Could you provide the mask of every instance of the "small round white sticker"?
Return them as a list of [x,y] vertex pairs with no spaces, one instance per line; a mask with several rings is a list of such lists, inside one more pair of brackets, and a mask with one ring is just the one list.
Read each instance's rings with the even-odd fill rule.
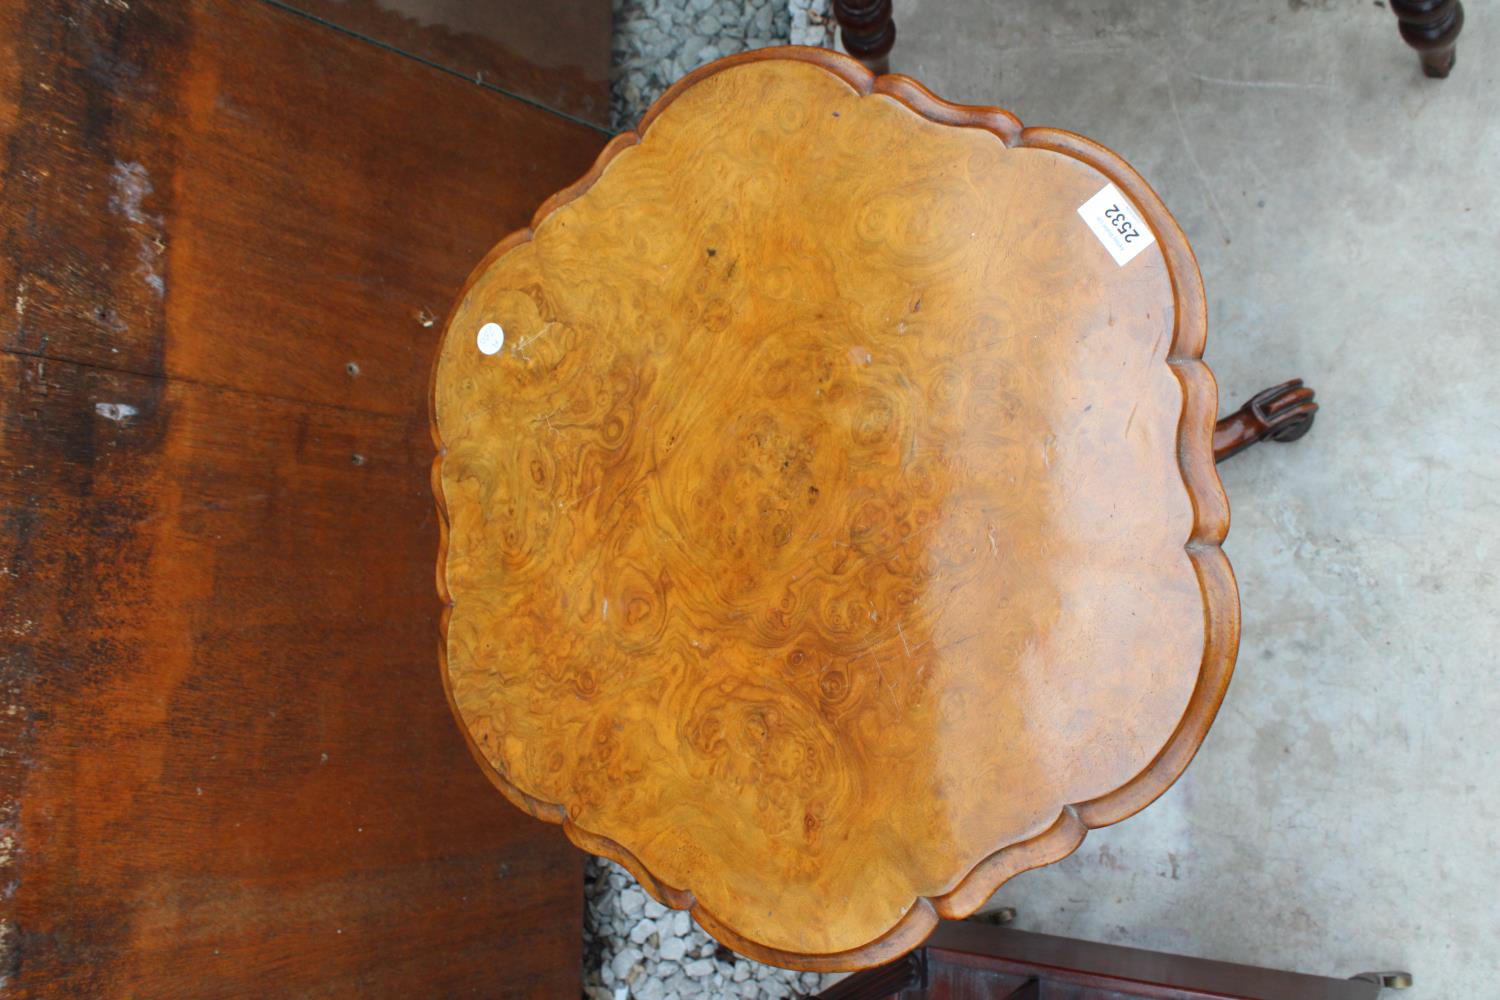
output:
[[477,345],[480,352],[486,355],[493,355],[499,352],[504,345],[505,335],[503,329],[498,323],[488,322],[481,326],[477,335]]

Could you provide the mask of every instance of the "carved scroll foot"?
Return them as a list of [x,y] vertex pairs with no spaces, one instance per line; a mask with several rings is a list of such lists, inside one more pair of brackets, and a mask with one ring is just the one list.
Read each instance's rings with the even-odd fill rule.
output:
[[1217,421],[1213,441],[1215,461],[1221,462],[1260,441],[1268,439],[1279,442],[1290,442],[1303,436],[1310,428],[1318,409],[1313,390],[1303,387],[1302,379],[1295,379],[1259,392],[1234,413]]
[[1464,23],[1463,5],[1457,0],[1391,0],[1390,7],[1399,20],[1401,34],[1406,43],[1418,51],[1425,75],[1434,78],[1444,78],[1448,76],[1455,62],[1455,45]]
[[896,38],[896,29],[893,19],[892,0],[834,0],[834,13],[840,26],[842,43],[847,52],[878,74],[889,72],[889,54]]

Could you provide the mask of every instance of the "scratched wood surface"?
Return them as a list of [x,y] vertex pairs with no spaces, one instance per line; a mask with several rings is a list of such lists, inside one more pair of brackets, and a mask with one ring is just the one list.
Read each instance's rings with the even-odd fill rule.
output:
[[[946,105],[903,77],[873,78],[851,60],[812,50],[782,50],[722,61],[677,85],[634,134],[615,139],[586,180],[556,197],[477,269],[449,322],[434,377],[435,485],[445,516],[446,674],[455,711],[495,783],[523,809],[562,823],[577,843],[627,863],[652,890],[743,953],[807,969],[869,966],[915,945],[941,917],[971,912],[1007,877],[1069,853],[1087,830],[1132,814],[1170,785],[1200,743],[1229,678],[1238,629],[1237,596],[1220,548],[1228,514],[1209,450],[1217,395],[1201,356],[1205,310],[1196,266],[1182,234],[1148,186],[1114,155],[1070,133],[1022,128],[1006,112]],[[1120,267],[1080,219],[1076,209],[1112,180],[1138,207],[1158,242]],[[484,323],[504,330],[497,354],[478,348]]]
[[603,126],[609,119],[609,69],[612,21],[610,0],[485,0],[481,4],[468,0],[288,0],[290,6],[441,65],[479,83],[494,86]]
[[[4,44],[16,52],[0,70],[15,76],[0,98],[12,150],[0,220],[0,270],[12,292],[0,323],[0,347],[24,353],[394,415],[424,413],[433,342],[460,273],[551,191],[583,173],[605,136],[259,2],[105,4],[78,25],[73,4],[3,0]],[[130,294],[108,302],[87,290],[106,271],[135,275]],[[458,129],[434,128],[443,116],[466,123]]]
[[484,248],[524,219],[536,200],[585,171],[603,140],[593,132],[259,2],[0,2],[0,346],[0,925],[0,992],[8,997],[577,996],[583,856],[555,829],[522,816],[492,793],[453,726],[433,656],[439,624],[430,563],[439,537],[426,480],[431,451],[423,400],[441,313]]

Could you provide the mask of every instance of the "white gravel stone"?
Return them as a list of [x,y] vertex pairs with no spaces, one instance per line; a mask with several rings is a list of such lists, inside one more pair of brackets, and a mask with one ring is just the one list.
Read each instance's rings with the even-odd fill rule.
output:
[[825,47],[833,47],[836,22],[830,10],[831,0],[789,0],[789,40],[791,44]]
[[640,949],[633,947],[626,947],[616,952],[609,964],[617,979],[627,979],[631,973],[640,965],[644,956]]
[[704,979],[712,975],[714,971],[714,963],[705,959],[700,959],[687,963],[683,968],[683,973],[692,979]]
[[679,937],[671,937],[661,940],[659,947],[662,959],[675,962],[680,960],[685,956],[687,948],[687,942]]

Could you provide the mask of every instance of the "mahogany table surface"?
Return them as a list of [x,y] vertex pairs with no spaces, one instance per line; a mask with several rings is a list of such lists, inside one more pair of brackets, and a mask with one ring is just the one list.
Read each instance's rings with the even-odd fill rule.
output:
[[[542,205],[531,226],[500,243],[474,272],[447,324],[433,379],[434,486],[446,526],[437,582],[444,601],[444,684],[477,758],[498,787],[524,811],[562,824],[576,844],[625,864],[651,892],[745,955],[800,969],[859,968],[915,947],[941,918],[971,913],[1009,876],[1068,855],[1090,829],[1126,818],[1166,790],[1200,745],[1228,683],[1238,639],[1238,594],[1221,548],[1229,514],[1210,451],[1217,390],[1201,359],[1206,321],[1201,279],[1184,235],[1147,184],[1116,155],[1076,134],[1023,127],[1006,111],[948,105],[905,76],[874,77],[852,60],[820,50],[778,48],[713,62],[672,87],[635,131],[615,138],[586,177]],[[1121,265],[1078,211],[1109,184],[1151,242]]]

